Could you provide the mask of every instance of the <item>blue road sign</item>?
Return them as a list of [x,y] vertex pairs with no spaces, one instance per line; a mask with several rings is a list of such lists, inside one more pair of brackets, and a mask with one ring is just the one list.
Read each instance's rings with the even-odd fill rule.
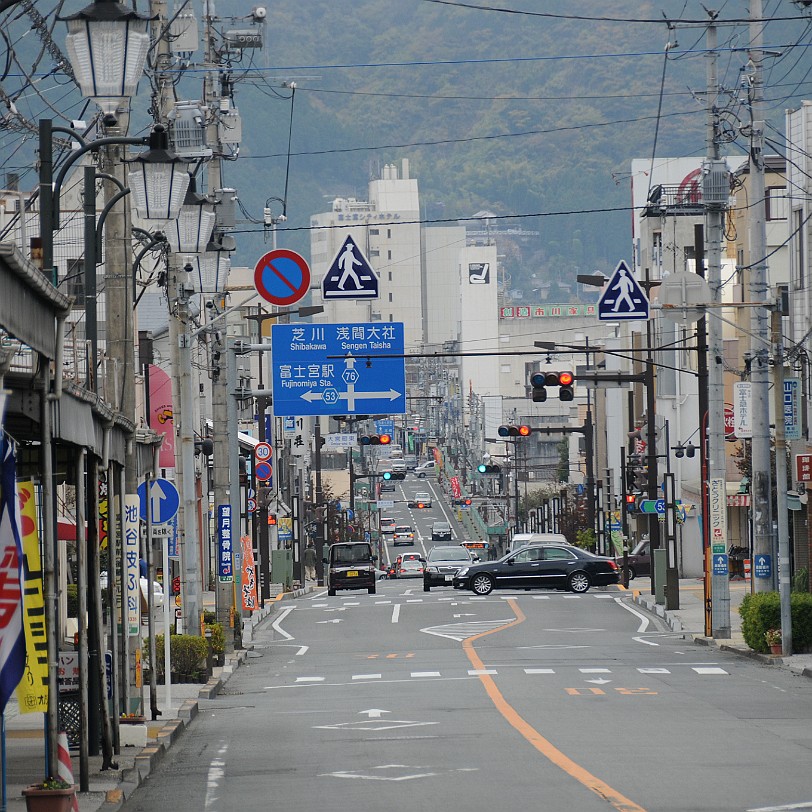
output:
[[713,556],[713,575],[727,575],[729,571],[728,562],[728,555],[724,554],[718,554]]
[[375,420],[375,429],[378,434],[387,434],[393,437],[395,428],[393,420],[384,419],[384,420]]
[[336,299],[375,299],[379,297],[379,281],[376,272],[372,269],[363,253],[351,236],[348,236],[322,281],[322,295],[323,300]]
[[367,413],[402,414],[406,413],[404,342],[404,325],[400,322],[380,322],[376,323],[342,324],[274,325],[272,329],[273,401],[275,414],[285,416],[360,414]]
[[156,524],[161,524],[171,521],[178,512],[180,501],[178,490],[171,481],[162,478],[158,478],[149,481],[150,486],[149,497],[147,495],[147,482],[141,483],[137,490],[140,501],[139,515],[142,520],[147,521],[149,509],[151,516],[151,523]]
[[771,559],[771,555],[767,554],[754,556],[754,566],[753,571],[756,578],[768,579],[772,577]]
[[625,262],[621,260],[612,276],[606,285],[598,303],[598,314],[599,320],[615,321],[626,320],[647,320],[649,316],[649,302],[645,293],[635,279],[631,271]]
[[666,503],[664,499],[657,499],[655,503],[655,510],[658,515],[665,515],[666,511]]

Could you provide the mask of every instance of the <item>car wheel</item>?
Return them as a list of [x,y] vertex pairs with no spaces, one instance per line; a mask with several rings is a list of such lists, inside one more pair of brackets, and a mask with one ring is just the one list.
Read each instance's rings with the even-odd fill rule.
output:
[[487,595],[493,590],[493,580],[490,575],[483,573],[475,576],[474,577],[471,582],[471,589],[478,595]]
[[428,583],[424,582],[423,589],[424,592],[430,592],[430,586]]
[[634,568],[635,567],[629,566],[627,567],[628,573],[628,580],[630,581],[635,579],[636,577],[636,572]]
[[376,585],[374,584],[368,588],[368,594],[376,594]]
[[571,574],[568,581],[568,587],[570,591],[580,594],[588,591],[591,585],[591,581],[586,572],[578,571]]
[[332,588],[328,588],[328,596],[332,596],[331,597],[336,595],[336,590]]

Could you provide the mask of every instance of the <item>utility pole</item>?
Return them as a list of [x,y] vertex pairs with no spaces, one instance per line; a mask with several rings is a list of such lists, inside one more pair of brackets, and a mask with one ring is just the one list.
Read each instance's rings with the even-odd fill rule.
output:
[[[769,292],[766,253],[764,146],[762,43],[763,20],[761,0],[750,0],[750,42],[749,59],[752,66],[750,95],[751,101],[751,141],[749,155],[750,190],[749,201],[750,220],[749,227],[750,271],[749,298],[751,302],[764,302],[765,307],[754,307],[750,310],[752,418],[751,462],[751,491],[753,526],[753,560],[762,559],[772,562],[770,577],[760,577],[753,571],[753,587],[755,592],[773,591],[777,582],[772,531],[772,491],[769,404],[769,314],[766,308]],[[776,412],[776,421],[784,413]]]
[[[729,579],[727,564],[727,531],[726,462],[724,442],[724,401],[723,362],[724,357],[722,323],[714,311],[709,315],[707,328],[709,349],[707,436],[709,449],[708,460],[709,513],[712,574],[711,578],[712,606],[711,615],[713,636],[717,638],[729,638],[731,634]],[[714,305],[721,305],[723,222],[729,191],[729,176],[725,162],[720,159],[717,136],[717,32],[715,21],[718,12],[709,12],[711,20],[707,30],[707,83],[708,105],[707,136],[708,158],[703,168],[703,197],[705,208],[708,279]],[[716,562],[722,562],[724,566],[716,566]]]

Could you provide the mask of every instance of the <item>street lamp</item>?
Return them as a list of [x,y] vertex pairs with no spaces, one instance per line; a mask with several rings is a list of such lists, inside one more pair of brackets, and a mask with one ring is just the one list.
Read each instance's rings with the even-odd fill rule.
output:
[[148,220],[172,221],[179,217],[190,182],[190,176],[186,170],[186,163],[169,149],[168,133],[163,125],[158,124],[153,129],[149,138],[149,149],[127,162],[136,166],[127,176],[127,184],[131,191],[134,207],[141,218]]
[[148,27],[151,18],[125,6],[116,0],[96,0],[77,13],[61,19],[67,23],[66,51],[82,94],[85,98],[93,98],[105,115],[105,125],[114,125],[116,118],[115,112],[122,102],[135,94],[150,46]]
[[166,236],[171,249],[174,253],[185,254],[198,254],[206,251],[214,228],[216,216],[214,212],[214,204],[205,196],[197,194],[195,177],[191,176],[178,218],[167,225]]

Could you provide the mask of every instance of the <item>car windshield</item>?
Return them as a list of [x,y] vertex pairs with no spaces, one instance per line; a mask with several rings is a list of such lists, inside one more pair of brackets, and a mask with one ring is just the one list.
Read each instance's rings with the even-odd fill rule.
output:
[[407,570],[412,569],[417,569],[421,568],[421,564],[419,560],[415,559],[403,560],[401,564],[401,569]]
[[446,522],[436,522],[432,525],[434,530],[441,531],[450,530],[450,524]]
[[353,545],[351,546],[340,546],[333,548],[332,555],[334,564],[351,564],[363,562],[368,562],[371,558],[370,548],[365,545]]
[[647,555],[649,552],[649,543],[647,540],[639,543],[633,549],[630,554],[633,555]]
[[470,557],[466,549],[459,547],[434,547],[429,553],[427,561],[469,561]]
[[395,533],[400,534],[407,534],[412,532],[412,528],[409,526],[397,526],[395,529]]

